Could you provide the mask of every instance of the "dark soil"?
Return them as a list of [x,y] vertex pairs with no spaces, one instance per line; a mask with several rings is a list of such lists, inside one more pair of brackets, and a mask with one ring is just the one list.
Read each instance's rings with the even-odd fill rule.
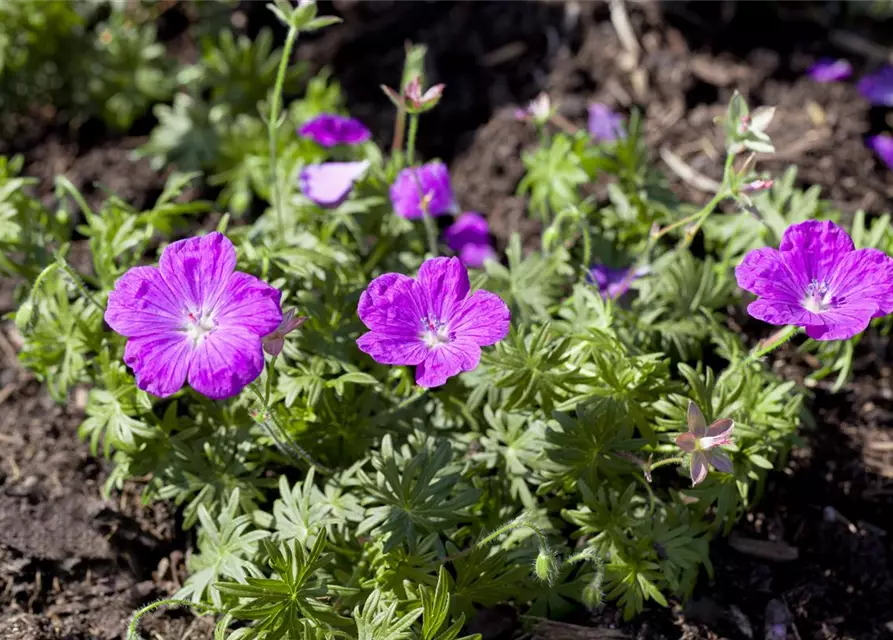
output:
[[[429,80],[448,84],[443,104],[421,120],[420,149],[426,157],[441,157],[451,165],[455,190],[464,208],[485,212],[501,246],[514,230],[531,241],[539,225],[525,217],[525,200],[514,194],[523,171],[519,153],[536,142],[529,127],[514,120],[512,110],[547,89],[567,119],[583,127],[587,103],[599,100],[625,112],[636,106],[645,114],[647,138],[660,167],[660,149],[670,150],[696,173],[718,179],[721,149],[712,123],[736,87],[753,103],[779,107],[770,132],[780,153],[759,166],[775,174],[796,163],[801,184],[821,184],[824,195],[845,211],[884,212],[893,196],[893,176],[864,145],[863,136],[886,129],[885,112],[870,108],[850,83],[821,85],[802,77],[803,70],[820,55],[846,55],[860,73],[877,63],[863,52],[890,45],[893,29],[861,22],[845,27],[835,10],[846,11],[846,3],[656,3],[635,5],[628,11],[636,50],[620,41],[607,4],[583,2],[384,2],[323,4],[322,13],[340,13],[346,23],[302,42],[297,55],[317,68],[329,66],[344,86],[351,112],[366,121],[382,144],[389,144],[393,114],[378,85],[398,83],[406,39],[429,45]],[[613,606],[598,615],[541,628],[536,634],[550,638],[763,638],[766,624],[783,626],[790,638],[893,638],[893,409],[893,377],[888,340],[864,341],[853,381],[835,396],[819,385],[809,403],[815,421],[783,472],[773,474],[757,510],[737,527],[735,540],[714,543],[715,577],[704,581],[688,605],[651,609],[631,624],[622,624]],[[181,532],[176,515],[163,505],[141,506],[136,482],[105,500],[100,495],[109,470],[76,436],[87,391],[74,393],[68,407],[58,407],[16,363],[17,334],[6,324],[0,344],[0,638],[108,640],[121,637],[133,609],[174,592],[182,581],[189,537]],[[145,120],[125,135],[115,135],[92,121],[77,127],[50,117],[17,127],[23,133],[0,143],[0,151],[25,153],[27,172],[41,179],[39,194],[52,203],[54,174],[66,174],[96,206],[110,190],[139,208],[153,202],[166,178],[129,157],[152,123]],[[142,630],[167,639],[211,637],[210,621],[182,611],[150,616]],[[195,53],[189,23],[174,5],[161,19],[161,32],[172,52],[187,59]],[[498,608],[473,621],[490,638],[518,629],[512,611]],[[675,193],[694,202],[709,197],[693,180],[668,170]],[[240,6],[247,34],[270,22],[260,2]],[[811,363],[786,352],[776,362],[792,379],[802,379]],[[742,547],[751,539],[771,543],[760,558]],[[796,560],[779,559],[796,548]]]

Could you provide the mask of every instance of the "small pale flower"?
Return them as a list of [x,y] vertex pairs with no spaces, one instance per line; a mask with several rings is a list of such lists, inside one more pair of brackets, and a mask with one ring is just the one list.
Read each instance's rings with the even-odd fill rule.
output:
[[602,264],[596,264],[591,267],[587,279],[593,284],[597,286],[603,298],[617,299],[628,291],[632,282],[648,272],[646,268],[617,268]]
[[624,128],[624,118],[610,109],[607,105],[599,103],[594,103],[589,106],[588,115],[588,130],[591,136],[597,141],[612,142],[626,137],[626,132]]
[[289,309],[284,315],[281,323],[274,331],[263,338],[263,345],[264,351],[273,356],[278,356],[281,352],[284,346],[284,340],[287,335],[297,329],[305,322],[307,318],[303,316],[296,316],[296,309]]
[[351,145],[359,144],[370,139],[372,133],[361,122],[353,118],[334,114],[321,114],[303,125],[298,132],[302,137],[307,137],[323,147],[330,148],[340,144]]
[[414,76],[407,84],[404,91],[404,96],[409,106],[413,109],[419,110],[422,109],[427,110],[434,107],[438,103],[442,96],[445,86],[444,84],[433,85],[423,92],[421,85],[421,80],[419,76]]
[[471,268],[480,268],[487,259],[496,259],[496,253],[490,243],[489,228],[486,220],[479,213],[470,212],[461,214],[452,225],[445,230],[444,237],[447,246],[457,254],[464,265]]
[[879,135],[868,137],[868,144],[875,152],[888,168],[893,169],[893,136],[886,134]]
[[442,162],[432,162],[416,168],[406,168],[399,173],[390,189],[390,196],[393,208],[397,215],[407,219],[418,219],[423,217],[422,202],[423,197],[428,199],[427,209],[430,216],[439,216],[455,210],[456,205],[447,168]]
[[856,250],[852,240],[844,230],[832,222],[812,220],[790,226],[784,233],[779,249],[765,248],[750,251],[736,269],[736,277],[740,287],[759,297],[748,305],[749,315],[774,325],[792,325],[804,327],[808,336],[817,340],[837,340],[848,339],[864,331],[872,319],[893,313],[893,259],[881,251],[869,248]]
[[810,77],[818,82],[823,83],[835,82],[849,78],[853,72],[852,66],[847,60],[839,59],[822,58],[809,68],[807,73]]
[[309,165],[303,168],[299,177],[300,188],[303,194],[317,205],[324,208],[336,208],[346,200],[356,183],[363,175],[369,167],[369,160],[354,162],[332,162],[315,165]]
[[515,118],[520,121],[531,121],[541,125],[545,124],[550,118],[552,114],[552,109],[551,100],[546,92],[541,93],[524,108],[515,110]]
[[358,308],[358,316],[370,331],[357,340],[359,348],[381,364],[416,366],[415,382],[423,387],[441,386],[452,376],[475,369],[480,361],[481,347],[496,344],[508,334],[510,322],[510,310],[498,295],[482,290],[471,293],[467,270],[456,257],[428,259],[422,264],[416,279],[397,273],[387,273],[373,280],[361,296]]
[[858,83],[857,87],[861,95],[871,102],[873,105],[884,106],[893,106],[893,66],[886,65],[874,73],[863,77]]
[[108,298],[105,320],[114,331],[128,338],[123,360],[134,371],[138,388],[163,398],[177,392],[187,380],[196,391],[212,399],[222,399],[234,396],[260,375],[264,365],[262,339],[282,322],[279,291],[253,276],[236,270],[236,252],[231,242],[222,234],[216,232],[203,236],[174,242],[164,249],[157,267],[134,267],[119,278]]
[[731,433],[734,427],[734,421],[728,418],[718,420],[708,427],[704,415],[698,406],[694,402],[689,401],[687,416],[688,431],[676,437],[675,443],[682,451],[690,455],[690,473],[693,486],[698,484],[706,478],[708,471],[708,466],[713,466],[716,470],[726,473],[733,473],[732,464],[726,453],[715,448],[732,443]]

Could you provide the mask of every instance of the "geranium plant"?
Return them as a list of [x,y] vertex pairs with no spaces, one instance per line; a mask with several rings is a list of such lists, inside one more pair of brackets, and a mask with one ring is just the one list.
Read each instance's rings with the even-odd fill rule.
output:
[[[114,465],[107,492],[133,477],[147,478],[143,497],[176,503],[195,538],[188,579],[177,595],[139,610],[129,632],[136,635],[140,616],[158,606],[181,604],[218,617],[218,638],[269,640],[288,637],[454,640],[477,608],[509,603],[535,616],[554,616],[615,601],[626,617],[686,596],[712,572],[709,547],[758,501],[768,473],[783,463],[804,416],[804,390],[768,367],[763,356],[791,339],[845,379],[855,339],[893,309],[890,230],[856,219],[850,235],[834,222],[839,216],[786,178],[755,174],[755,154],[772,152],[769,108],[753,110],[736,93],[722,122],[727,152],[719,189],[703,208],[673,198],[660,171],[649,163],[639,116],[593,105],[588,129],[554,119],[560,107],[543,97],[520,114],[541,132],[540,144],[524,155],[530,214],[546,222],[540,249],[524,253],[516,235],[501,256],[490,241],[485,212],[467,212],[443,162],[415,157],[427,111],[451,99],[449,87],[427,87],[416,60],[398,89],[388,89],[398,114],[397,149],[378,150],[362,123],[328,109],[287,107],[281,99],[292,49],[301,32],[329,25],[311,2],[271,7],[288,33],[260,106],[265,130],[257,151],[264,182],[251,191],[267,203],[260,215],[235,225],[227,215],[208,233],[195,222],[208,205],[175,201],[194,175],[174,174],[155,207],[139,213],[113,196],[96,212],[60,177],[58,211],[49,211],[30,196],[13,160],[0,171],[0,237],[3,271],[26,278],[15,319],[24,341],[20,358],[64,402],[77,384],[90,387],[81,436]],[[217,177],[247,199],[243,158],[225,162],[214,156],[192,168],[232,167]],[[745,301],[763,340],[752,341],[727,320]],[[87,240],[92,265],[77,272],[66,257],[76,233]],[[608,184],[605,199],[584,198],[580,186],[598,179]],[[155,136],[148,151],[161,160],[174,151]]]

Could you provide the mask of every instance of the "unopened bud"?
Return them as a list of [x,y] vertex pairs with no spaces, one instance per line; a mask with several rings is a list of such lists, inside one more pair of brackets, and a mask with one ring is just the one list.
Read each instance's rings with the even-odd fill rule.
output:
[[740,136],[746,134],[750,127],[751,122],[751,118],[747,113],[741,117],[737,128],[737,132]]
[[774,181],[770,179],[768,180],[758,179],[742,186],[740,190],[744,193],[752,193],[769,189],[774,185]]
[[535,562],[534,573],[537,579],[551,586],[557,577],[560,569],[558,562],[553,553],[546,547],[541,547]]
[[582,601],[587,608],[593,611],[602,607],[604,594],[602,587],[602,580],[600,574],[584,587],[582,594]]

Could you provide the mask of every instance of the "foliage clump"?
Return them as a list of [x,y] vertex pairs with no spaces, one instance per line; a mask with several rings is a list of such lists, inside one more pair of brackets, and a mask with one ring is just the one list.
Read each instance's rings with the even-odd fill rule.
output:
[[[526,175],[518,189],[529,196],[530,213],[546,222],[541,250],[525,253],[514,236],[502,262],[489,258],[471,272],[472,288],[497,294],[512,313],[511,332],[483,354],[479,365],[433,389],[418,388],[408,368],[377,363],[357,347],[364,328],[356,309],[370,282],[385,273],[416,274],[428,254],[443,253],[426,194],[418,195],[421,220],[395,215],[389,187],[412,160],[423,102],[449,101],[449,89],[422,94],[416,72],[393,95],[407,149],[386,154],[369,142],[328,150],[294,134],[295,127],[341,106],[337,87],[324,77],[311,79],[304,98],[281,109],[281,92],[295,79],[287,60],[298,33],[327,25],[310,3],[272,7],[289,32],[285,49],[274,55],[271,40],[208,39],[199,69],[184,70],[201,90],[185,91],[154,107],[160,122],[143,153],[192,173],[174,173],[154,207],[140,213],[113,196],[94,212],[62,177],[55,211],[32,198],[16,158],[0,162],[0,270],[23,279],[15,321],[25,340],[20,358],[62,403],[76,385],[90,385],[82,438],[113,462],[108,492],[133,477],[147,477],[145,500],[169,500],[183,509],[184,525],[196,532],[189,579],[172,601],[219,614],[219,638],[270,640],[286,637],[455,640],[474,609],[508,602],[534,615],[554,617],[615,601],[626,617],[691,594],[699,578],[712,575],[709,546],[754,505],[770,471],[783,463],[804,418],[804,390],[767,367],[760,357],[794,334],[791,330],[753,348],[728,317],[743,299],[732,271],[750,250],[777,244],[789,225],[811,219],[840,219],[812,190],[796,190],[793,170],[773,184],[753,174],[751,152],[773,150],[762,130],[772,112],[753,112],[736,94],[725,122],[729,155],[717,196],[703,209],[677,201],[648,157],[637,116],[612,140],[595,143],[585,131],[554,131],[543,111],[541,145],[525,154]],[[187,233],[210,204],[178,202],[178,194],[199,175],[224,187],[220,203],[240,215],[256,195],[270,206],[238,226],[226,215],[216,226],[237,248],[239,268],[281,291],[282,305],[307,318],[283,330],[260,375],[231,400],[214,401],[187,386],[161,399],[142,390],[124,361],[125,340],[103,324],[110,292],[129,269],[155,261],[165,244]],[[323,208],[298,187],[302,170],[328,159],[366,163],[335,208]],[[92,90],[120,125],[163,96],[109,81]],[[804,343],[841,385],[851,370],[855,339]],[[858,216],[851,227],[856,246],[893,250],[889,221]],[[77,273],[66,258],[75,237],[87,238],[91,265]],[[155,65],[150,32],[131,33],[141,65]],[[600,289],[590,269],[605,262],[618,274],[611,296]],[[582,184],[607,180],[607,199],[582,198]],[[723,440],[701,446],[715,420],[723,424]],[[81,19],[57,3],[47,7],[77,25]],[[26,22],[35,17],[14,3],[3,8]],[[57,53],[30,46],[34,61]],[[52,27],[38,20],[27,34]]]

